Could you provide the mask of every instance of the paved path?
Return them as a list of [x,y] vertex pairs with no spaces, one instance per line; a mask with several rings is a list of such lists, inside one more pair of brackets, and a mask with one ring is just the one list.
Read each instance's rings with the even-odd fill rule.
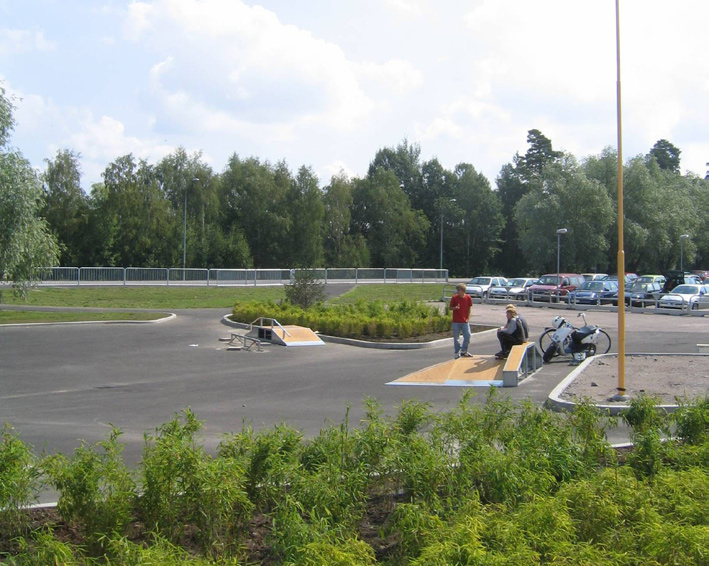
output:
[[[376,398],[390,415],[404,399],[419,399],[439,411],[454,407],[464,390],[452,387],[392,387],[384,384],[432,364],[451,359],[452,345],[410,351],[376,350],[333,344],[315,348],[289,348],[267,345],[264,353],[226,350],[219,336],[228,336],[231,329],[220,322],[226,309],[178,311],[174,320],[156,324],[91,324],[9,327],[0,327],[0,421],[12,424],[37,451],[72,453],[82,438],[91,444],[106,437],[111,423],[124,432],[126,462],[133,465],[140,460],[143,435],[189,405],[205,423],[204,436],[206,448],[213,449],[225,433],[239,431],[243,422],[259,428],[285,422],[312,437],[328,422],[341,423],[350,407],[349,422],[356,426],[363,414],[361,401],[368,397]],[[699,318],[627,314],[627,352],[696,352],[696,343],[709,343],[709,317]],[[517,388],[499,389],[501,395],[543,403],[553,388],[570,370],[566,362],[551,363]],[[501,324],[504,319],[503,305],[475,305],[473,319],[478,323]],[[557,312],[520,307],[532,328],[532,337],[537,336]],[[589,313],[589,321],[604,326],[617,344],[617,313]],[[498,349],[494,335],[475,338],[470,351],[490,354]],[[485,390],[480,390],[477,399],[484,400]]]

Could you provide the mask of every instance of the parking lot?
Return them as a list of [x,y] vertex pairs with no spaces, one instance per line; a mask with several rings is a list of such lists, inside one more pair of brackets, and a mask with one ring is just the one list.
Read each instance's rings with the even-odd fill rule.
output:
[[[222,323],[223,309],[177,311],[177,318],[162,323],[136,324],[84,324],[0,327],[0,419],[13,425],[36,451],[72,453],[82,439],[90,443],[103,439],[112,424],[123,431],[126,461],[135,464],[140,458],[144,434],[189,406],[205,424],[204,445],[212,450],[226,433],[239,431],[244,423],[260,428],[286,422],[311,437],[330,423],[343,423],[349,407],[349,422],[355,427],[363,415],[362,402],[367,396],[378,400],[385,412],[391,415],[405,398],[429,403],[436,410],[451,409],[459,400],[463,389],[452,387],[389,387],[385,383],[452,357],[452,343],[419,350],[378,350],[335,344],[311,348],[290,348],[268,345],[263,352],[227,351],[218,338],[229,335],[230,329]],[[709,318],[628,313],[626,317],[627,352],[696,352],[697,343],[709,343]],[[515,388],[499,389],[500,394],[515,400],[528,399],[541,404],[570,368],[566,363],[553,363]],[[553,308],[519,307],[529,323],[533,339],[560,313]],[[472,319],[474,323],[496,326],[504,322],[504,304],[475,304]],[[617,345],[617,314],[606,309],[588,312],[588,322],[600,325],[611,334],[614,352]],[[494,333],[475,337],[470,350],[478,354],[496,352],[497,342]],[[576,316],[573,310],[561,310],[562,315]],[[483,400],[486,391],[481,388],[476,399]]]

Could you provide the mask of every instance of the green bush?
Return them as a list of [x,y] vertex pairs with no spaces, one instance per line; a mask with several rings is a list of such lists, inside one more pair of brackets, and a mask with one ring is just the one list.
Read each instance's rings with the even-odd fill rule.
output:
[[24,532],[28,522],[22,508],[36,502],[40,487],[40,472],[35,458],[29,446],[22,442],[11,426],[6,423],[0,431],[0,533],[0,539],[14,537]]
[[348,337],[360,337],[383,338],[397,336],[401,339],[450,330],[450,321],[448,317],[441,315],[437,308],[409,301],[403,301],[387,305],[381,302],[369,302],[359,301],[353,304],[328,307],[319,303],[304,309],[299,306],[285,302],[280,304],[273,302],[239,302],[232,308],[232,320],[244,323],[250,323],[261,317],[277,319],[281,325],[294,324],[305,326],[326,334]]
[[185,409],[182,414],[182,419],[176,415],[174,419],[158,427],[155,434],[145,434],[142,463],[142,494],[139,500],[143,518],[148,528],[156,533],[160,533],[172,542],[179,542],[183,535],[186,525],[195,520],[198,507],[197,497],[200,491],[199,474],[203,462],[207,457],[202,447],[197,445],[196,436],[202,425],[191,410]]
[[46,458],[44,465],[52,484],[60,494],[57,509],[64,520],[79,525],[90,551],[94,553],[105,551],[104,545],[108,537],[115,534],[124,534],[129,523],[132,519],[136,493],[136,486],[132,475],[123,462],[122,458],[123,446],[117,442],[121,432],[114,427],[106,440],[93,447],[83,444],[77,448],[71,460],[60,454]]

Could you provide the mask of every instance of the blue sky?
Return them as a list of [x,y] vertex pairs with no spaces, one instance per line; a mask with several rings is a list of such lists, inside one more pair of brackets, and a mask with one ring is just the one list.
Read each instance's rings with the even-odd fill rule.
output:
[[[109,163],[128,152],[154,163],[181,145],[189,152],[202,151],[203,159],[219,173],[232,153],[275,162],[284,158],[291,169],[311,165],[323,184],[340,171],[363,177],[378,148],[395,146],[405,138],[420,145],[424,160],[436,157],[448,169],[461,162],[471,163],[493,183],[502,166],[527,149],[526,132],[536,127],[552,140],[554,147],[584,158],[616,144],[615,0],[263,0],[259,2],[236,0],[0,0],[0,81],[16,102],[16,127],[11,142],[38,168],[59,149],[71,149],[82,154],[83,187],[88,191]],[[681,169],[704,176],[709,160],[709,33],[709,3],[704,0],[620,0],[624,158],[646,153],[658,139],[667,139],[681,150]]]

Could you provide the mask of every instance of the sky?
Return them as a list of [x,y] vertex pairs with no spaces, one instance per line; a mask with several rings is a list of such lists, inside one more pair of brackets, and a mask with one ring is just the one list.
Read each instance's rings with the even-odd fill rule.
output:
[[[63,148],[81,154],[82,186],[87,192],[109,163],[128,153],[154,164],[179,147],[196,153],[219,174],[233,154],[275,163],[284,159],[293,172],[304,165],[312,168],[324,186],[339,172],[362,178],[379,149],[398,146],[403,140],[420,145],[422,162],[435,158],[447,169],[469,162],[494,184],[502,166],[527,151],[527,131],[538,128],[555,148],[583,158],[617,146],[616,0],[0,0],[0,84],[16,105],[12,144],[39,170]],[[666,139],[681,150],[681,170],[704,177],[709,165],[709,3],[705,0],[620,0],[620,25],[623,158],[647,154],[658,139]]]

